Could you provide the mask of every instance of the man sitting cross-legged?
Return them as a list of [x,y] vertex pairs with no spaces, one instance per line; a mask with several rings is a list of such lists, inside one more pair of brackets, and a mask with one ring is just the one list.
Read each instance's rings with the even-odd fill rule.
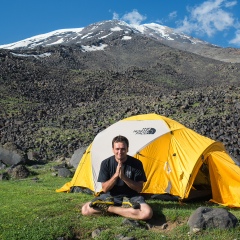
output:
[[143,188],[143,184],[147,179],[141,161],[128,155],[127,155],[129,144],[128,139],[123,136],[117,136],[112,141],[112,148],[114,155],[104,160],[101,164],[98,181],[102,183],[102,193],[91,201],[84,204],[82,208],[82,215],[89,215],[98,214],[104,212],[116,214],[128,218],[139,220],[147,220],[152,218],[153,213],[151,208],[145,201],[144,197],[139,194]]

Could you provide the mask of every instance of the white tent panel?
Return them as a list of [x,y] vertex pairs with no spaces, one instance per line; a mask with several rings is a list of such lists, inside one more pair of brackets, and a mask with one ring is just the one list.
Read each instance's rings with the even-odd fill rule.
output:
[[141,121],[120,121],[112,125],[103,131],[98,134],[95,138],[92,145],[91,156],[93,169],[94,181],[95,186],[98,192],[101,188],[101,184],[97,182],[97,176],[99,172],[102,160],[103,160],[113,155],[112,148],[112,139],[116,136],[121,135],[127,137],[129,141],[129,150],[128,155],[133,156],[144,147],[150,143],[155,139],[169,132],[169,128],[166,123],[162,120],[147,120]]

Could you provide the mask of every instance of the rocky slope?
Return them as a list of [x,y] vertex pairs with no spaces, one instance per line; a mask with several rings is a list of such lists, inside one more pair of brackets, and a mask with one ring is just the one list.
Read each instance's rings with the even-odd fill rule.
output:
[[74,150],[82,146],[87,146],[93,139],[97,133],[120,119],[137,114],[152,113],[157,113],[174,119],[202,134],[216,140],[223,142],[230,154],[236,159],[240,159],[240,132],[239,128],[240,94],[239,78],[240,64],[236,63],[226,63],[194,54],[167,46],[154,39],[130,32],[131,39],[123,41],[123,32],[120,31],[101,41],[95,37],[85,42],[85,46],[99,47],[105,44],[106,48],[95,51],[85,51],[82,45],[75,44],[67,46],[60,45],[24,50],[0,50],[0,123],[1,145],[13,142],[26,153],[33,150],[36,160],[50,161],[60,156],[70,157]]

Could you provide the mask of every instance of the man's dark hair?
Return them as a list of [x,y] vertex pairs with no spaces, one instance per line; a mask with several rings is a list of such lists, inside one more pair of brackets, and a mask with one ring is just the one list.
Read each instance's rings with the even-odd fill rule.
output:
[[129,147],[129,142],[127,138],[123,136],[119,135],[115,137],[114,137],[112,141],[112,149],[114,147],[114,143],[123,142],[126,144],[127,148]]

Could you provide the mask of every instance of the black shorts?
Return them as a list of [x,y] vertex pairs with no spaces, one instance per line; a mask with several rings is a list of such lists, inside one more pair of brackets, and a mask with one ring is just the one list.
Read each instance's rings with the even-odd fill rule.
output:
[[[105,199],[109,197],[113,197],[114,199],[114,205],[116,206],[120,206],[122,205],[123,197],[127,197],[125,195],[121,195],[115,196],[114,197],[109,194],[111,193],[102,193],[102,195],[101,193],[99,197],[98,195],[98,198],[104,201]],[[130,197],[129,196],[130,201],[136,202],[140,204],[146,203],[144,197],[139,195],[136,196]]]

